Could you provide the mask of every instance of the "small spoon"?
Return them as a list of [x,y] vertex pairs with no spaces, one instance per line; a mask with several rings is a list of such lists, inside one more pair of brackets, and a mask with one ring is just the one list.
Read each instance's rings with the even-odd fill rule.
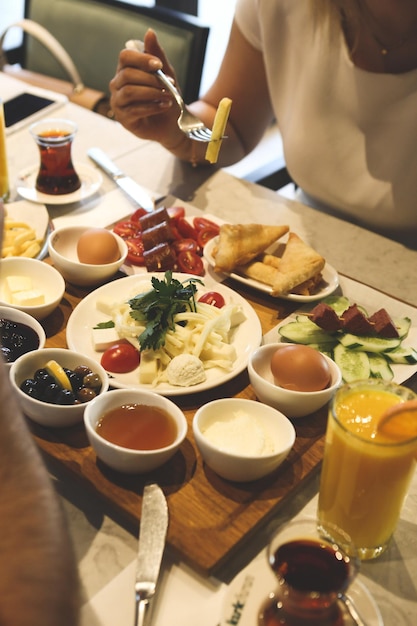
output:
[[383,414],[377,426],[377,430],[397,439],[405,441],[417,436],[417,399],[393,405]]
[[367,626],[363,620],[359,614],[354,603],[353,602],[350,597],[342,593],[338,593],[338,599],[343,602],[350,616],[357,626]]

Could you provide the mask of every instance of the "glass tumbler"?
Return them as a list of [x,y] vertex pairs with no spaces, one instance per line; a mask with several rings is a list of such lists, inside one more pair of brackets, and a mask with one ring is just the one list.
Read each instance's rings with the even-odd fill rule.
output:
[[5,123],[4,116],[3,103],[0,98],[0,200],[6,201],[9,196],[9,188],[8,169],[6,148],[6,144]]
[[37,191],[51,195],[61,195],[71,193],[81,188],[81,181],[73,165],[71,153],[73,140],[77,131],[77,126],[69,120],[57,119],[47,119],[30,125],[30,132],[37,144],[40,152],[40,166],[35,185]]
[[277,579],[277,588],[263,604],[259,617],[259,626],[343,626],[347,623],[351,623],[350,614],[345,603],[346,591],[358,572],[359,561],[356,557],[355,549],[348,535],[336,527],[332,527],[332,538],[320,528],[315,518],[304,518],[283,525],[273,537],[268,547],[268,561]]

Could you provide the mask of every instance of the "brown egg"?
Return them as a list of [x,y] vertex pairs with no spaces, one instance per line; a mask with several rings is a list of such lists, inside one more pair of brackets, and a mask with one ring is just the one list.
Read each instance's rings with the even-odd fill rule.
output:
[[117,241],[111,232],[105,229],[99,228],[92,228],[85,231],[78,240],[77,247],[78,260],[82,263],[97,265],[103,265],[115,262],[120,257],[120,253]]
[[271,369],[276,385],[291,390],[305,392],[318,391],[326,388],[331,383],[331,376],[330,369],[326,360],[322,354],[308,346],[291,344],[275,351],[271,359]]

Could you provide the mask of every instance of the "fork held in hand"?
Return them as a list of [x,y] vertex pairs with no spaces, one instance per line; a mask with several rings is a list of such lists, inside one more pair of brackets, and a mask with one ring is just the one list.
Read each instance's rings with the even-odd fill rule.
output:
[[[166,88],[170,91],[178,105],[180,110],[180,114],[177,121],[179,129],[193,140],[204,142],[210,142],[212,134],[210,129],[197,117],[188,111],[181,95],[175,86],[168,77],[162,70],[157,70],[155,73]],[[125,44],[128,49],[144,52],[144,45],[142,41],[138,40],[130,40]]]

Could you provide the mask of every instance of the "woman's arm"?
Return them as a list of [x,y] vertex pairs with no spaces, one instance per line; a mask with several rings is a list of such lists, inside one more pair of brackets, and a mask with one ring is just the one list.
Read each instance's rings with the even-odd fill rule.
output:
[[0,362],[0,585],[0,626],[75,626],[78,622],[78,578],[70,540],[59,501],[39,453],[27,428],[10,386],[4,364]]
[[[204,162],[205,144],[189,140],[177,127],[178,109],[170,94],[166,92],[157,77],[153,75],[156,69],[161,68],[175,80],[175,74],[158,42],[154,32],[149,30],[145,37],[146,54],[124,49],[120,54],[117,73],[110,85],[112,95],[111,104],[116,117],[126,128],[141,138],[157,141],[179,158],[192,162]],[[273,117],[266,80],[262,54],[253,48],[244,37],[234,21],[232,26],[230,38],[218,76],[213,85],[201,99],[187,107],[211,128],[219,101],[226,96],[232,99],[232,107],[226,132],[228,139],[223,142],[219,160],[221,166],[229,165],[241,159],[256,146]]]

